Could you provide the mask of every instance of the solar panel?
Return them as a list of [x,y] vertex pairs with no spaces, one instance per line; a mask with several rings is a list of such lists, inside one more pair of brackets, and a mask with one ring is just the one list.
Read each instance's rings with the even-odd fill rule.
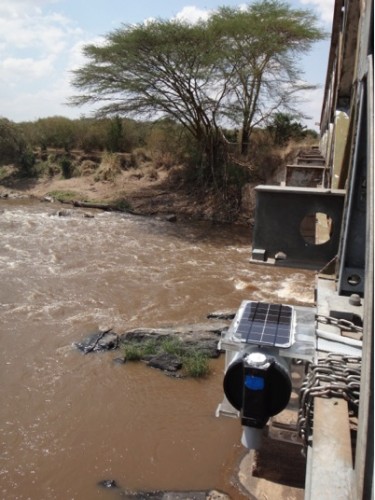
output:
[[238,323],[234,333],[235,336],[240,338],[242,342],[266,346],[274,346],[284,348],[290,347],[292,341],[292,337],[294,322],[294,310],[292,306],[251,301],[247,301],[238,319]]

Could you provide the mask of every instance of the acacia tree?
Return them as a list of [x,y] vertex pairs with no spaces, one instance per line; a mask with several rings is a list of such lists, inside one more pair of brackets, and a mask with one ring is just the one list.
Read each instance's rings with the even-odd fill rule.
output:
[[240,123],[241,135],[241,153],[246,155],[252,130],[266,121],[276,111],[288,111],[298,116],[303,116],[297,109],[298,94],[302,91],[316,88],[303,82],[301,69],[298,64],[300,55],[308,51],[314,42],[323,38],[325,34],[318,28],[316,16],[309,11],[291,8],[288,4],[275,0],[260,0],[249,5],[244,9],[222,8],[210,18],[210,27],[222,41],[221,46],[225,53],[222,58],[222,68],[223,76],[231,90],[230,97],[226,102],[226,115],[236,126]]
[[322,33],[316,26],[316,18],[309,11],[294,10],[278,0],[257,0],[244,11],[225,8],[221,9],[206,22],[202,21],[194,25],[176,21],[155,21],[146,24],[126,25],[108,34],[103,45],[87,45],[83,51],[89,62],[75,72],[73,84],[84,93],[71,99],[71,104],[100,103],[99,115],[118,115],[154,118],[168,117],[181,124],[192,136],[201,150],[205,175],[215,182],[220,174],[223,161],[223,135],[220,127],[230,121],[242,129],[242,152],[246,151],[246,145],[252,128],[262,120],[277,107],[287,107],[295,93],[303,87],[297,81],[296,57],[300,53],[307,50],[312,42],[322,37]]
[[129,115],[159,118],[167,116],[184,126],[198,143],[205,154],[207,167],[214,180],[220,141],[220,136],[216,118],[227,86],[218,83],[218,74],[216,62],[218,54],[213,54],[209,30],[204,22],[192,25],[175,21],[155,21],[147,24],[126,26],[109,34],[103,46],[89,45],[84,48],[84,53],[90,62],[75,72],[74,86],[89,92],[72,99],[73,104],[94,103],[99,101],[102,105],[98,115]]

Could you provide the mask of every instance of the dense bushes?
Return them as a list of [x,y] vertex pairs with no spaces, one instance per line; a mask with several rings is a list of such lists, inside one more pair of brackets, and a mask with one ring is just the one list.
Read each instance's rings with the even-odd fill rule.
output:
[[309,136],[317,139],[318,135],[315,131],[307,129],[307,127],[296,121],[292,115],[285,113],[278,112],[273,115],[267,128],[271,135],[275,144],[280,145],[285,145],[290,139],[301,140]]
[[146,146],[152,124],[120,119],[119,117],[99,119],[87,118],[82,118],[74,120],[59,116],[39,119],[35,122],[25,122],[18,125],[28,143],[34,148],[45,150],[49,148],[62,149],[68,151],[79,149],[88,152],[94,151],[129,152],[138,147]]
[[[98,119],[84,117],[76,120],[56,116],[18,124],[0,118],[0,165],[15,164],[19,169],[20,175],[33,176],[50,176],[59,175],[67,179],[74,176],[95,174],[95,181],[114,181],[118,173],[129,168],[152,167],[157,179],[157,169],[161,167],[169,169],[178,165],[185,168],[174,169],[175,185],[188,184],[194,189],[199,188],[203,191],[210,187],[205,184],[202,172],[202,159],[199,153],[200,149],[187,135],[183,127],[169,119],[160,120],[153,122],[141,122],[118,117]],[[243,185],[249,182],[265,182],[283,162],[283,154],[279,151],[286,149],[290,140],[297,141],[312,137],[314,132],[308,130],[289,116],[278,113],[266,129],[255,129],[246,155],[240,154],[238,130],[223,130],[224,146],[221,152],[223,177],[221,186],[217,186],[225,196],[228,192],[239,196]]]
[[10,121],[4,118],[0,118],[0,165],[4,165],[10,163],[15,163],[19,161],[27,149],[27,144],[19,127]]

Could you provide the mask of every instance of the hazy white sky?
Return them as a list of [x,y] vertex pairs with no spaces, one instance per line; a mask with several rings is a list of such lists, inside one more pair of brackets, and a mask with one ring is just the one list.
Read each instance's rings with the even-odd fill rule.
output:
[[[42,117],[60,115],[72,118],[90,114],[90,108],[73,108],[66,106],[66,99],[77,91],[70,86],[71,70],[82,65],[84,61],[81,52],[82,45],[96,40],[124,23],[138,23],[150,18],[167,18],[182,17],[193,21],[224,5],[235,7],[247,2],[232,0],[137,0],[133,1],[121,0],[0,0],[0,116],[15,121],[32,121]],[[314,122],[319,122],[322,102],[322,88],[324,84],[328,58],[329,40],[317,44],[303,60],[304,78],[308,83],[321,85],[319,90],[309,93],[303,111],[313,118],[306,124],[312,127]],[[296,8],[309,8],[316,12],[324,29],[329,32],[331,28],[334,0],[290,0],[289,3]]]

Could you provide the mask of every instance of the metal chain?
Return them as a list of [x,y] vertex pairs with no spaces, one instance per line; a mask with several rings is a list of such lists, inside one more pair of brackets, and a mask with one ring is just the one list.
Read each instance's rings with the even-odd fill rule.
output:
[[299,399],[300,405],[297,427],[299,435],[302,439],[306,450],[307,446],[312,443],[314,402],[314,397],[336,397],[345,399],[348,403],[350,415],[354,416],[358,416],[361,370],[361,358],[355,357],[343,356],[331,353],[325,358],[319,359],[316,365],[311,363],[307,366],[307,372],[304,381],[301,386]]
[[363,331],[363,327],[356,325],[352,322],[348,320],[336,318],[328,316],[322,315],[316,315],[316,321],[323,324],[328,324],[336,326],[342,330],[347,331],[355,332],[359,332],[362,333]]

